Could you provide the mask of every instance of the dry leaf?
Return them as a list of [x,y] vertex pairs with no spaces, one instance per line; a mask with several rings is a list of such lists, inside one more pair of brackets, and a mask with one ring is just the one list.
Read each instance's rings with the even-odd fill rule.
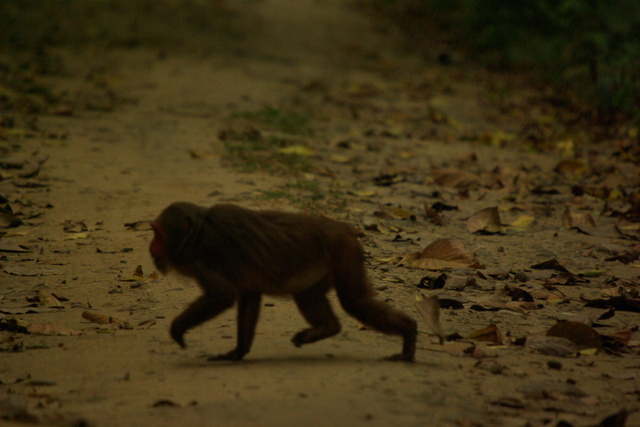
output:
[[420,252],[394,258],[394,260],[398,265],[402,265],[406,263],[409,267],[433,270],[439,270],[447,268],[466,268],[472,263],[474,258],[473,254],[466,250],[461,242],[454,242],[448,239],[439,239],[427,246]]
[[150,230],[152,229],[150,221],[138,221],[130,223],[125,223],[124,226],[128,229],[136,231],[143,231]]
[[614,308],[620,311],[628,311],[633,312],[640,313],[640,300],[634,299],[630,299],[623,295],[621,296],[616,296],[605,299],[597,299],[588,301],[585,305],[586,307],[605,308]]
[[477,187],[479,183],[478,175],[462,170],[456,169],[433,169],[432,174],[433,178],[436,183],[442,186],[460,189],[471,189]]
[[37,296],[39,301],[39,304],[44,307],[55,308],[63,308],[63,306],[59,300],[53,295],[49,292],[43,289],[39,289],[37,292]]
[[144,279],[144,274],[141,265],[138,265],[135,270],[133,276],[133,277],[140,278]]
[[78,233],[88,231],[88,228],[84,221],[74,221],[68,220],[64,222],[63,227],[64,232],[69,233]]
[[444,343],[444,332],[443,334],[439,318],[439,301],[437,296],[424,297],[417,297],[416,306],[426,324],[429,331],[438,337],[441,345]]
[[30,323],[25,326],[28,333],[42,335],[67,336],[75,336],[83,334],[83,331],[71,329],[60,325],[50,324],[34,324]]
[[302,145],[292,145],[280,148],[279,151],[282,154],[295,155],[304,156],[310,156],[314,154],[314,151],[310,148],[306,146]]
[[119,319],[92,311],[85,311],[81,314],[83,318],[91,322],[99,324],[116,324],[119,326],[125,326],[127,323]]
[[338,163],[349,163],[352,161],[352,157],[344,155],[334,154],[333,154],[328,158],[332,161]]
[[145,278],[141,265],[138,265],[135,270],[132,276],[128,278],[124,279],[119,279],[120,281],[125,282],[145,282],[153,280],[157,280],[159,277],[158,272],[154,271]]
[[573,212],[568,208],[563,212],[562,223],[565,228],[574,228],[584,229],[595,228],[596,224],[592,216],[587,212]]
[[6,205],[5,207],[0,206],[0,227],[7,228],[12,228],[17,227],[23,223],[20,219],[15,216],[10,206]]
[[149,320],[141,321],[137,326],[137,328],[140,329],[148,329],[152,326],[153,326],[157,323],[155,319],[147,319]]
[[23,253],[30,252],[30,251],[27,247],[13,243],[7,242],[1,242],[0,245],[0,252],[11,253]]
[[618,232],[624,236],[632,238],[640,241],[640,223],[630,221],[624,218],[620,218],[618,222],[616,223],[615,227]]
[[546,355],[562,357],[573,356],[577,354],[578,350],[577,345],[568,339],[563,337],[551,336],[545,336],[534,335],[527,337],[525,346],[533,350]]
[[74,234],[73,234],[64,238],[64,240],[76,240],[85,239],[89,237],[89,233],[83,232],[79,232]]
[[533,222],[536,219],[532,216],[526,215],[524,215],[517,218],[517,219],[512,222],[508,224],[508,228],[515,231],[523,231],[527,229]]
[[471,333],[468,338],[478,341],[490,342],[496,344],[502,344],[503,340],[502,335],[496,325],[493,324],[485,328]]
[[567,175],[580,175],[585,173],[588,171],[588,167],[583,160],[575,159],[566,159],[560,161],[554,169],[554,171]]
[[398,206],[393,206],[389,208],[389,212],[393,215],[393,217],[401,219],[407,219],[410,217],[410,213],[406,210]]
[[188,151],[192,159],[216,159],[220,156],[217,153],[202,151],[197,150],[193,149],[189,149]]
[[478,232],[482,233],[493,234],[501,232],[501,221],[498,209],[497,207],[489,207],[481,210],[473,214],[467,221],[467,228],[469,232],[474,233]]
[[532,265],[529,267],[533,269],[546,270],[554,270],[568,273],[568,270],[563,266],[555,259],[553,259],[537,264]]
[[579,351],[591,349],[601,350],[602,346],[600,336],[597,331],[584,323],[572,321],[560,321],[546,332],[547,336],[563,337],[568,339],[577,345]]

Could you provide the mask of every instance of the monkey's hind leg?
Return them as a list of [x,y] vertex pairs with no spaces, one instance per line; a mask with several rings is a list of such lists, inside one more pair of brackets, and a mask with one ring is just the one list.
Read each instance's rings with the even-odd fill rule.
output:
[[226,360],[239,361],[249,352],[254,338],[256,325],[259,315],[261,299],[261,294],[257,293],[240,294],[238,302],[237,327],[237,346],[229,352],[209,357],[208,360],[213,361]]
[[340,298],[341,303],[345,311],[366,325],[386,334],[399,335],[403,337],[403,345],[402,352],[386,358],[387,360],[398,361],[413,361],[416,349],[417,329],[417,325],[416,321],[400,311],[381,301],[371,298],[365,298],[358,300],[346,301]]
[[301,313],[307,321],[312,327],[298,332],[292,339],[293,344],[297,347],[310,343],[335,335],[340,332],[341,328],[339,321],[333,311],[325,293],[326,286],[316,285],[310,289],[301,293],[294,295],[294,299]]

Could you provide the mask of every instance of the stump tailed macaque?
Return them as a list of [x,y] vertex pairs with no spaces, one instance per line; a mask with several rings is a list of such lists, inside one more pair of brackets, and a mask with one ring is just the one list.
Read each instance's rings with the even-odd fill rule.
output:
[[184,336],[186,331],[216,316],[238,302],[237,327],[237,347],[210,360],[240,360],[250,351],[260,308],[262,294],[279,295],[287,294],[292,296],[300,311],[311,327],[298,332],[291,340],[297,347],[335,335],[340,331],[341,326],[325,294],[333,287],[344,310],[364,324],[384,333],[402,336],[403,342],[402,352],[388,358],[392,360],[413,361],[415,352],[417,328],[415,320],[385,303],[374,298],[374,292],[365,271],[363,250],[358,240],[358,231],[350,225],[326,218],[271,211],[252,211],[228,203],[206,208],[180,201],[167,207],[153,223],[154,237],[150,245],[150,252],[159,271],[165,273],[173,270],[182,275],[195,278],[204,293],[173,320],[169,334],[180,346],[185,347]]

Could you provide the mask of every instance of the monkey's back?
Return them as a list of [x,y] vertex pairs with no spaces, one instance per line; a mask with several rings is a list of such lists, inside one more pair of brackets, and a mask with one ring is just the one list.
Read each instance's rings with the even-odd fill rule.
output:
[[200,234],[202,240],[196,244],[204,249],[199,253],[205,258],[201,260],[223,274],[229,280],[251,286],[252,281],[268,282],[273,293],[291,293],[297,286],[297,277],[313,277],[320,281],[323,276],[330,274],[334,256],[347,241],[359,251],[358,258],[361,263],[361,248],[357,241],[358,231],[351,225],[328,218],[266,210],[252,210],[229,204],[219,204],[202,212],[204,229]]

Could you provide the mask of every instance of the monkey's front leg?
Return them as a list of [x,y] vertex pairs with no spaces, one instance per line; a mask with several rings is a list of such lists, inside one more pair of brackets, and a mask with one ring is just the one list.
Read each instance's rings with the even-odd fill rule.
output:
[[235,297],[232,293],[216,293],[215,295],[210,293],[205,293],[191,304],[178,316],[173,321],[170,330],[170,334],[173,340],[177,342],[182,348],[186,347],[184,340],[184,333],[188,330],[216,316],[233,305]]
[[250,350],[253,340],[256,326],[259,315],[261,299],[261,294],[257,293],[243,293],[239,295],[237,321],[237,347],[227,353],[208,357],[209,361],[227,360],[238,361],[242,359]]

